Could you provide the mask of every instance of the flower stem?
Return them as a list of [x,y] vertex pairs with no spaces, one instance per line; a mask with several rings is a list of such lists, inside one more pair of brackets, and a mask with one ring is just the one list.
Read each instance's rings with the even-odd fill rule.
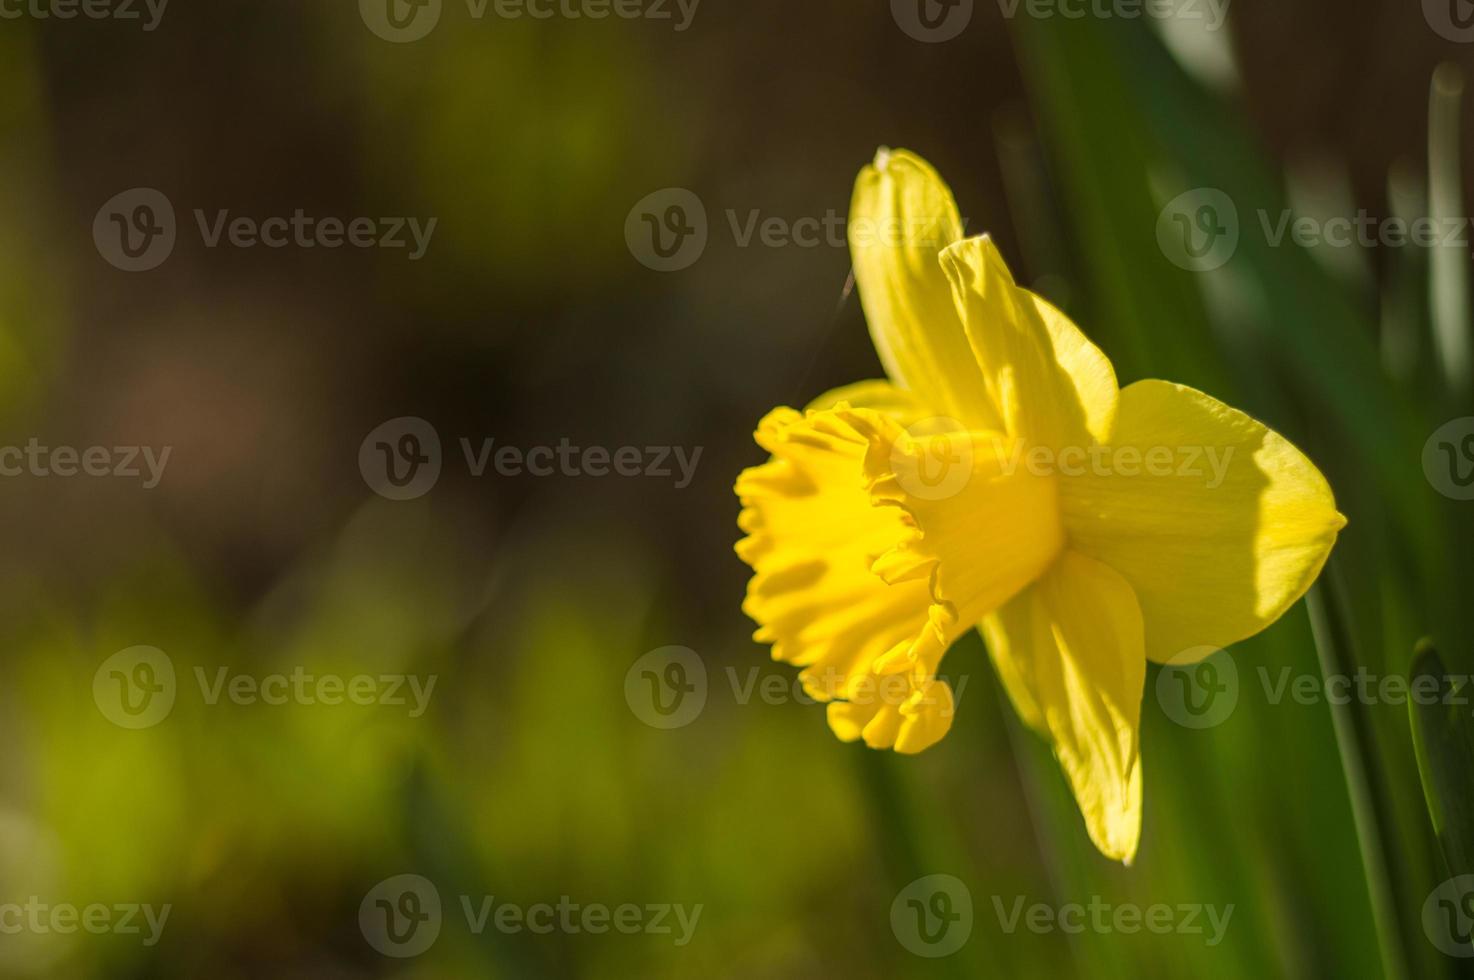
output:
[[[1393,852],[1388,836],[1391,815],[1385,804],[1385,782],[1378,778],[1373,755],[1373,735],[1369,717],[1354,698],[1329,705],[1355,824],[1378,940],[1384,975],[1391,980],[1406,980],[1409,976],[1405,951],[1387,856]],[[1334,565],[1328,565],[1326,574],[1305,596],[1323,677],[1352,676],[1356,665],[1342,584]]]

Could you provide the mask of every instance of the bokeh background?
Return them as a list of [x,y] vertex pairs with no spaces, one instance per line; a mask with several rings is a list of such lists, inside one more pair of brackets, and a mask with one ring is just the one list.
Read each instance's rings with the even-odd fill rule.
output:
[[[1453,872],[1429,822],[1404,705],[1269,704],[1258,670],[1320,676],[1322,655],[1405,676],[1418,637],[1434,635],[1451,672],[1471,668],[1471,510],[1430,483],[1421,458],[1435,428],[1472,413],[1467,242],[1461,249],[1270,247],[1256,214],[1460,215],[1470,131],[1458,97],[1474,48],[1441,30],[1435,3],[1233,0],[1222,32],[1188,18],[1041,17],[980,1],[957,38],[918,41],[887,2],[703,0],[691,21],[474,18],[450,0],[430,35],[403,45],[380,39],[350,1],[175,0],[152,32],[122,20],[0,20],[0,444],[172,446],[164,480],[0,478],[0,901],[171,905],[163,936],[0,934],[4,976],[810,977],[1454,976],[1464,962],[1438,952],[1421,921],[1425,898]],[[1018,725],[974,636],[950,653],[945,670],[968,681],[952,734],[917,759],[839,744],[816,706],[741,698],[740,686],[793,675],[748,638],[731,481],[762,458],[749,433],[765,411],[880,372],[840,247],[739,245],[728,220],[843,217],[855,173],[883,143],[924,153],[952,183],[970,231],[991,231],[1020,277],[1070,312],[1129,381],[1157,376],[1192,384],[1257,415],[1301,445],[1327,474],[1349,519],[1319,603],[1343,642],[1319,653],[1305,605],[1231,653],[1242,687],[1230,718],[1198,731],[1166,716],[1149,672],[1144,710],[1145,831],[1137,865],[1122,869],[1094,853],[1049,748]],[[244,214],[438,218],[425,258],[385,249],[205,248],[193,209]],[[193,670],[436,675],[431,708],[204,703]],[[473,933],[458,908],[461,895],[513,903],[682,903],[704,907],[690,944],[665,935]],[[696,479],[470,476],[459,438],[513,445],[701,447]],[[1005,930],[997,910],[1025,902],[1234,906],[1225,935]],[[130,274],[105,262],[91,234],[99,207],[136,186],[163,191],[179,214],[179,243],[158,269]],[[429,494],[397,503],[376,495],[357,466],[364,435],[401,415],[426,419],[444,442],[444,473]],[[418,958],[383,957],[360,931],[359,905],[377,882],[409,872],[435,882],[446,908],[439,940]],[[173,713],[146,730],[115,726],[93,698],[99,664],[136,644],[164,650],[180,675]],[[1211,273],[1183,269],[1158,246],[1158,215],[1179,194],[1207,186],[1227,193],[1242,219],[1238,252]],[[624,235],[632,206],[670,186],[694,191],[709,216],[709,243],[688,268],[658,273],[638,261]],[[706,708],[683,728],[652,728],[626,697],[626,673],[645,652],[674,644],[696,651],[708,676]],[[963,881],[974,905],[970,936],[951,957],[917,956],[891,912],[900,891],[931,873]]]

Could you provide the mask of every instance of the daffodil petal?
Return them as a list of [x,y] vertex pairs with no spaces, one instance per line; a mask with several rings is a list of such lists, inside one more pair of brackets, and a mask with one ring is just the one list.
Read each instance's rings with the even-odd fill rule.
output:
[[900,754],[916,754],[941,740],[950,729],[955,710],[955,703],[950,685],[942,680],[931,678],[918,683],[910,696],[898,709],[903,719],[894,747]]
[[1020,446],[997,433],[975,431],[911,435],[890,418],[873,413],[841,412],[854,429],[869,441],[864,464],[870,491],[877,502],[903,511],[911,530],[873,563],[875,573],[892,583],[928,582],[931,603],[925,625],[910,644],[898,645],[877,662],[875,669],[882,674],[911,670],[934,675],[943,653],[960,634],[1022,590],[1055,561],[1065,541],[1053,477],[1020,465]]
[[912,392],[886,380],[867,380],[842,386],[823,393],[808,404],[805,411],[822,411],[831,410],[842,404],[855,408],[869,409],[880,412],[898,420],[903,425],[910,425],[932,414],[933,410],[929,408]]
[[837,701],[829,704],[826,709],[828,724],[837,737],[847,742],[863,739],[868,747],[877,749],[889,747],[894,744],[902,720],[896,707],[875,701],[863,701],[851,702]]
[[1065,314],[1041,297],[1021,287],[1020,292],[1046,327],[1055,358],[1068,379],[1067,388],[1072,388],[1084,415],[1083,423],[1090,438],[1101,444],[1108,443],[1114,427],[1120,389],[1114,369],[1110,361]]
[[742,472],[735,487],[743,506],[738,525],[749,535],[737,544],[738,555],[754,569],[743,608],[759,625],[754,639],[772,644],[772,657],[804,668],[799,677],[812,697],[825,701],[849,696],[870,677],[873,663],[895,645],[914,635],[926,621],[929,596],[924,581],[889,585],[870,570],[874,558],[909,531],[899,511],[874,507],[864,485],[863,460],[868,443],[833,412],[801,413],[782,407],[769,414],[759,426],[755,439],[773,455],[769,462]]
[[1144,616],[1147,657],[1158,662],[1180,662],[1187,651],[1220,648],[1258,633],[1281,616],[1314,583],[1345,521],[1322,474],[1297,448],[1259,422],[1195,389],[1152,379],[1123,389],[1112,450],[1074,476],[1061,475],[1060,492],[1071,546],[1110,565],[1132,584]]
[[944,680],[928,679],[916,686],[906,698],[898,703],[887,697],[863,698],[849,702],[834,701],[827,705],[827,719],[832,731],[843,741],[863,740],[871,748],[892,748],[902,754],[917,754],[941,740],[949,730],[955,713],[955,704],[951,688]]
[[963,238],[962,223],[950,190],[927,161],[905,150],[882,150],[857,178],[847,230],[857,286],[875,346],[888,375],[941,413],[981,428],[999,427],[952,301],[950,288],[937,258],[942,249]]
[[1033,730],[1043,735],[1048,734],[1043,714],[1034,696],[1037,685],[1033,670],[1032,648],[1035,600],[1032,585],[984,618],[980,626],[995,671],[1018,715]]
[[1109,440],[1116,411],[1118,388],[1112,364],[1063,313],[1016,283],[993,242],[985,235],[958,242],[942,252],[941,264],[952,285],[955,304],[993,405],[1007,434],[1048,448],[1086,447]]
[[[1142,615],[1130,585],[1110,567],[1073,551],[1067,551],[1030,591],[1030,634],[1027,657],[1034,698],[1080,808],[1091,840],[1105,856],[1130,864],[1136,854],[1141,829],[1142,783],[1139,750],[1140,709],[1145,677]],[[1012,656],[1023,654],[1023,639],[1019,637]]]

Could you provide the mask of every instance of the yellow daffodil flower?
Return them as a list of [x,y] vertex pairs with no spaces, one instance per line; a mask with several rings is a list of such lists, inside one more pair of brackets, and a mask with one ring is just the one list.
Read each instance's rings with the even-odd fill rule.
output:
[[740,557],[754,569],[744,606],[775,659],[797,665],[807,693],[827,704],[828,724],[840,738],[914,754],[939,741],[951,726],[954,692],[936,673],[948,646],[966,630],[980,626],[998,675],[1023,721],[1050,740],[1082,810],[1090,837],[1105,856],[1130,863],[1139,845],[1142,797],[1139,732],[1146,661],[1181,663],[1256,634],[1280,617],[1314,582],[1345,522],[1321,473],[1299,450],[1266,426],[1194,389],[1154,379],[1119,388],[1111,363],[1062,312],[1016,283],[989,237],[965,238],[951,192],[927,163],[910,152],[882,150],[857,180],[848,229],[855,276],[873,339],[890,380],[862,382],[823,396],[802,412],[779,407],[760,422],[755,439],[772,457],[738,477]]

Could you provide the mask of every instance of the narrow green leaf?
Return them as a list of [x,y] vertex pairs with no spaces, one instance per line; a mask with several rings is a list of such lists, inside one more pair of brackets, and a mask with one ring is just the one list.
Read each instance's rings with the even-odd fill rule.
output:
[[[1463,405],[1470,393],[1471,377],[1471,340],[1468,313],[1470,290],[1467,247],[1441,244],[1431,249],[1430,299],[1435,347],[1448,392]],[[1461,104],[1464,84],[1461,73],[1454,63],[1444,63],[1435,71],[1431,85],[1429,115],[1429,214],[1439,227],[1459,227],[1464,211],[1459,144]]]
[[[1474,874],[1474,722],[1467,715],[1468,677],[1447,676],[1440,656],[1427,638],[1418,644],[1412,666],[1409,712],[1418,765],[1431,820],[1452,875]],[[1438,696],[1434,698],[1427,693],[1436,689]]]
[[[1390,863],[1398,852],[1392,832],[1391,798],[1385,781],[1375,765],[1374,739],[1367,707],[1348,698],[1344,703],[1331,702],[1330,709],[1362,853],[1362,859],[1377,929],[1384,973],[1388,977],[1410,977],[1404,933],[1413,932],[1399,916]],[[1344,589],[1335,573],[1335,563],[1330,564],[1326,579],[1312,586],[1305,599],[1310,616],[1313,635],[1324,678],[1354,676],[1359,659],[1354,650],[1353,629],[1348,619]]]

